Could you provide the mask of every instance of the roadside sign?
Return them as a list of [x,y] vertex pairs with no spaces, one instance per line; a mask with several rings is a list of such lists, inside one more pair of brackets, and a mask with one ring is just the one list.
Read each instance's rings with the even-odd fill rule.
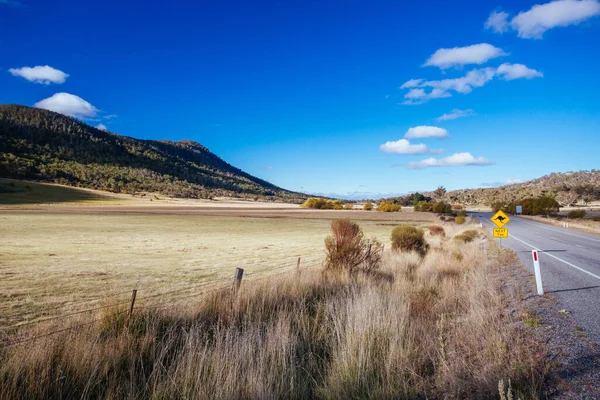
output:
[[508,238],[508,229],[506,228],[494,228],[493,230],[494,238]]
[[501,210],[499,210],[490,220],[499,228],[503,228],[505,224],[507,224],[510,220],[510,218]]
[[522,207],[521,205],[517,205],[516,208],[516,214],[522,214]]

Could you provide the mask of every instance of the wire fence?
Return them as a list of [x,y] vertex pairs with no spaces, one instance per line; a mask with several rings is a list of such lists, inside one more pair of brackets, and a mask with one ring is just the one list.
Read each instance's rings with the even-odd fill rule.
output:
[[[135,310],[146,310],[163,308],[194,297],[200,297],[213,292],[230,288],[235,289],[235,282],[230,278],[222,278],[193,285],[187,285],[165,291],[154,292],[144,288],[114,293],[107,296],[83,300],[68,304],[79,306],[93,302],[105,302],[105,305],[77,310],[43,318],[38,318],[6,326],[0,328],[0,349],[7,348],[34,341],[65,332],[76,331],[80,328],[92,325],[102,320],[103,316],[97,316],[84,322],[75,323],[67,327],[53,330],[49,332],[37,333],[43,324],[63,320],[71,320],[75,317],[82,317],[107,312],[114,317],[124,313],[130,318],[135,306]],[[258,282],[295,271],[299,268],[306,270],[321,265],[322,257],[313,256],[306,259],[299,257],[291,257],[280,261],[277,266],[246,272],[246,282]],[[35,311],[31,311],[11,316],[12,317],[25,317],[51,311],[56,311],[56,307],[49,306]],[[128,300],[119,301],[117,297],[126,295],[133,296]],[[22,328],[34,326],[26,331]],[[129,305],[130,309],[122,308]],[[248,268],[248,264],[243,266]]]

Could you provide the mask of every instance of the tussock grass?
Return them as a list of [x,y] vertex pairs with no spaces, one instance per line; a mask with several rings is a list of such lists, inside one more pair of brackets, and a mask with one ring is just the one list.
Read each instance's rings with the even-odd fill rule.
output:
[[[527,341],[525,335],[513,325],[503,311],[502,297],[491,273],[492,264],[480,253],[478,240],[468,243],[435,237],[445,243],[422,257],[417,253],[385,252],[378,274],[336,274],[306,271],[299,275],[286,275],[255,283],[245,282],[235,298],[230,290],[214,291],[182,307],[164,310],[140,309],[134,315],[127,334],[122,320],[109,312],[95,325],[0,351],[0,399],[37,398],[116,398],[191,399],[274,398],[392,398],[396,399],[453,398],[485,399],[498,397],[498,382],[509,382],[515,395],[535,397],[539,390],[544,368],[539,345]],[[461,261],[450,255],[454,252],[464,255]],[[458,233],[458,227],[449,232],[451,237]],[[393,279],[378,279],[386,274]]]

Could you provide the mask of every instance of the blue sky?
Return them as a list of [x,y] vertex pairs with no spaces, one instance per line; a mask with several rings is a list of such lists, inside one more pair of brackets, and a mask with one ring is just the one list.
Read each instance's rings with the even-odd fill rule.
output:
[[[463,2],[333,1],[329,2],[249,1],[108,2],[0,0],[0,102],[42,106],[76,116],[95,126],[101,124],[115,133],[146,139],[196,140],[233,165],[285,188],[314,193],[366,193],[374,195],[432,189],[440,185],[455,189],[532,179],[548,173],[598,168],[600,113],[598,66],[600,61],[600,4],[598,0]],[[445,114],[463,117],[439,120]]]

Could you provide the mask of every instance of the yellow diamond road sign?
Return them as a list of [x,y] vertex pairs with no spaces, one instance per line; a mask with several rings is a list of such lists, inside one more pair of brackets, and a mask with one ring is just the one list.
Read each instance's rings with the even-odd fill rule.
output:
[[501,228],[510,221],[510,218],[501,210],[499,210],[490,220],[499,228]]

